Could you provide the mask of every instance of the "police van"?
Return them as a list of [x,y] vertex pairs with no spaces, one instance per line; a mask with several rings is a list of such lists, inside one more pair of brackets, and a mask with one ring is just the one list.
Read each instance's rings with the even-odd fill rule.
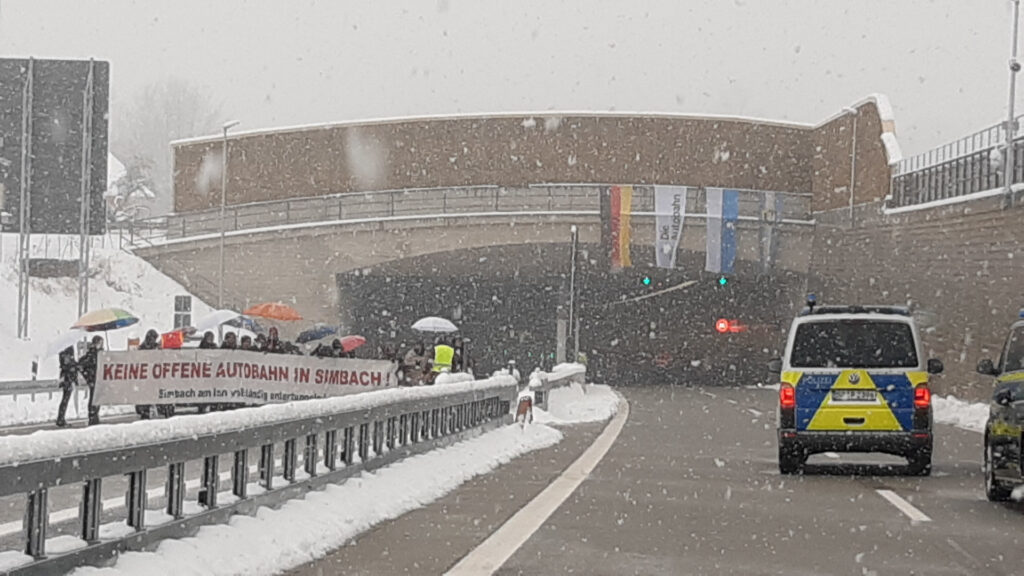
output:
[[777,421],[779,470],[784,474],[797,473],[810,455],[825,452],[879,452],[908,458],[908,473],[927,476],[931,468],[933,429],[929,375],[942,372],[942,364],[937,358],[925,361],[916,324],[907,308],[891,306],[818,306],[813,295],[808,297],[807,306],[791,325],[783,358],[771,362],[771,370],[779,372],[779,397]]

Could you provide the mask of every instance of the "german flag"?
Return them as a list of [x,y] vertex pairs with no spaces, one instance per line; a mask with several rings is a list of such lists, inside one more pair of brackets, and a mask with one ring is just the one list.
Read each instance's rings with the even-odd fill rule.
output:
[[601,213],[602,219],[602,242],[605,246],[610,256],[610,263],[612,270],[631,266],[630,246],[631,238],[631,225],[630,227],[633,186],[611,186],[602,197]]

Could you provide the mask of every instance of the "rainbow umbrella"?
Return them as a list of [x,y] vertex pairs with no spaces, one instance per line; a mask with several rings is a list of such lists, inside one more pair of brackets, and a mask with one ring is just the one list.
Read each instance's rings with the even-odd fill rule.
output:
[[109,308],[90,312],[81,317],[72,326],[72,328],[78,328],[90,332],[108,331],[122,328],[133,325],[139,322],[139,319],[130,313],[122,309],[116,308]]

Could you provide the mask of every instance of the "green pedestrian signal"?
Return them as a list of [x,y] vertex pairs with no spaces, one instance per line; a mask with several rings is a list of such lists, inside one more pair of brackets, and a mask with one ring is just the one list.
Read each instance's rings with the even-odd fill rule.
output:
[[651,278],[648,276],[644,276],[642,280],[642,282],[645,286],[649,286],[651,283]]
[[720,285],[725,286],[728,282],[727,278],[726,278],[723,276],[722,278],[721,276],[718,282]]

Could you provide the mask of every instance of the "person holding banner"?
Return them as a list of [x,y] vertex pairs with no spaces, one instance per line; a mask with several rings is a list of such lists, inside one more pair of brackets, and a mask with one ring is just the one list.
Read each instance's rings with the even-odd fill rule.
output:
[[67,425],[65,417],[68,404],[72,394],[77,377],[78,367],[74,355],[74,348],[70,346],[59,353],[60,377],[60,387],[62,391],[62,395],[59,406],[56,424],[59,428]]
[[[147,332],[142,343],[138,347],[139,350],[157,350],[161,349],[161,345],[159,333],[153,329],[147,330]],[[146,405],[137,405],[135,408],[137,414],[143,419],[149,419],[151,416],[151,412],[152,406]]]
[[[99,408],[94,399],[97,374],[98,360],[98,354],[103,348],[104,339],[100,336],[94,336],[91,341],[87,351],[79,361],[78,366],[79,370],[89,389],[88,416],[88,425],[96,425],[100,423],[99,416]],[[160,336],[155,331],[151,330],[156,339]]]

